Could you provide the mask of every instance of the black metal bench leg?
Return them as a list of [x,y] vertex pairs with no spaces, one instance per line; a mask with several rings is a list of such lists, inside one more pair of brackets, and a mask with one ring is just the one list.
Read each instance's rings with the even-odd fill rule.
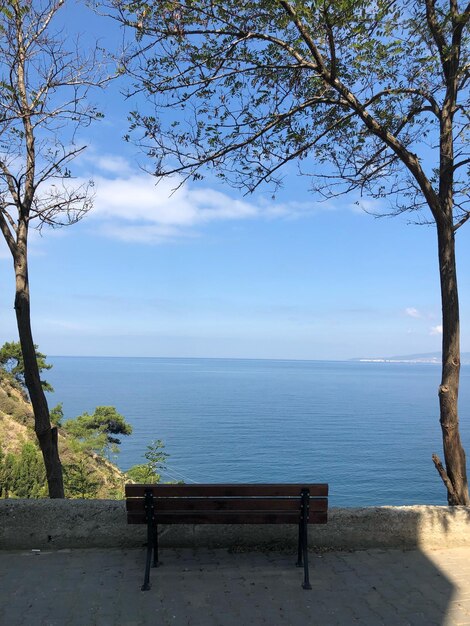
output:
[[147,527],[147,544],[146,565],[145,569],[144,582],[141,588],[142,592],[150,589],[149,579],[150,577],[150,568],[152,557],[152,551],[154,547],[154,534],[156,527],[154,512],[154,504],[152,491],[148,488],[145,492],[145,499],[144,506],[146,515]]
[[308,531],[307,533],[309,516],[309,491],[305,488],[301,493],[301,513],[299,523],[299,537],[301,537],[300,543],[302,547],[303,562],[304,568],[304,580],[302,587],[307,590],[312,589],[309,579],[308,549]]
[[154,525],[153,540],[153,567],[158,567],[159,565],[159,556],[158,535],[158,529],[157,524]]
[[303,521],[303,551],[304,573],[304,581],[302,585],[303,589],[310,590],[312,589],[311,585],[309,581],[309,575],[308,552],[308,544],[307,525],[307,521],[305,518]]
[[147,539],[147,545],[146,564],[145,571],[144,582],[141,588],[142,591],[149,590],[150,588],[149,580],[150,574],[150,568],[153,546],[153,533],[152,524],[148,522]]
[[302,562],[302,525],[301,521],[299,521],[298,534],[298,556],[296,564],[297,567],[302,567],[303,563]]

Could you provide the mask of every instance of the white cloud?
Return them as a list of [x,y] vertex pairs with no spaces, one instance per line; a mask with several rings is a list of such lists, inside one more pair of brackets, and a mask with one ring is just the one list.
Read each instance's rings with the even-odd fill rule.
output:
[[122,175],[131,173],[131,169],[129,163],[122,157],[118,155],[103,155],[92,159],[97,168],[105,172],[108,172],[112,174],[118,174]]
[[257,215],[259,211],[255,205],[240,200],[236,200],[223,193],[207,188],[193,189],[186,185],[176,189],[180,181],[176,180],[163,180],[157,185],[149,174],[131,176],[126,178],[110,179],[99,177],[95,178],[95,199],[93,213],[96,217],[118,219],[128,222],[141,222],[178,227],[188,227],[216,220],[243,219]]
[[94,181],[94,206],[88,217],[93,220],[95,232],[116,239],[135,242],[158,243],[175,240],[179,238],[197,236],[200,229],[205,225],[216,222],[257,219],[297,219],[327,211],[344,210],[348,211],[377,210],[378,204],[376,200],[360,199],[360,204],[349,201],[343,203],[331,200],[319,202],[314,198],[307,202],[288,201],[284,202],[258,195],[247,198],[235,197],[235,191],[232,196],[223,189],[215,189],[200,183],[196,185],[188,182],[182,184],[183,178],[176,176],[158,181],[148,173],[141,170],[119,154],[101,153],[92,145],[78,160],[82,174],[70,182],[75,186],[87,183],[90,178]]
[[155,178],[146,173],[118,177],[113,179],[102,176],[94,177],[95,191],[94,207],[90,214],[92,218],[101,222],[98,231],[102,234],[117,239],[137,242],[158,243],[182,237],[195,236],[197,227],[213,222],[242,220],[258,218],[268,219],[291,218],[312,213],[322,207],[312,203],[278,203],[261,200],[250,201],[234,198],[223,192],[207,187],[192,187],[188,184],[181,185],[181,178],[163,179],[157,185]]
[[78,157],[76,163],[80,166],[80,171],[86,171],[86,175],[94,176],[99,173],[106,175],[128,176],[132,174],[132,167],[128,160],[120,155],[106,153],[102,154],[99,153],[97,147],[92,144]]
[[409,307],[405,309],[405,312],[407,316],[418,319],[422,317],[421,313],[415,308],[413,307]]
[[438,335],[442,335],[443,331],[443,329],[442,325],[437,325],[433,327],[431,327],[430,331],[430,335],[434,336]]

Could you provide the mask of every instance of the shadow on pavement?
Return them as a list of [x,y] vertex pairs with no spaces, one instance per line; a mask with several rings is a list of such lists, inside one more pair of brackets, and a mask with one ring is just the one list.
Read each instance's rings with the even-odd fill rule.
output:
[[81,550],[0,552],[0,623],[10,626],[59,625],[131,625],[222,626],[259,624],[297,626],[340,624],[394,625],[407,624],[457,624],[469,619],[464,598],[470,596],[469,566],[470,548],[424,552],[417,550],[377,550],[311,553],[311,592],[301,589],[302,572],[294,566],[295,555],[284,552],[252,552],[230,553],[226,550],[162,549],[163,566],[152,571],[152,588],[146,592],[141,591],[145,554],[143,549]]

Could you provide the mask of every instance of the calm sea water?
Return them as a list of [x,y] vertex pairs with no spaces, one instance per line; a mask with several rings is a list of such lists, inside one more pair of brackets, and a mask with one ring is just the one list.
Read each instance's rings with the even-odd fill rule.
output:
[[[117,463],[123,469],[144,461],[143,454],[149,442],[158,438],[164,441],[169,454],[167,479],[178,479],[187,482],[329,482],[332,506],[446,503],[444,488],[431,460],[431,454],[436,451],[442,458],[437,395],[440,369],[437,365],[375,363],[265,360],[56,357],[48,359],[55,366],[46,376],[56,390],[49,398],[51,406],[62,400],[66,417],[74,417],[85,411],[92,412],[97,405],[114,405],[133,427],[133,434],[123,441]],[[460,400],[461,434],[470,454],[470,367],[463,367]]]

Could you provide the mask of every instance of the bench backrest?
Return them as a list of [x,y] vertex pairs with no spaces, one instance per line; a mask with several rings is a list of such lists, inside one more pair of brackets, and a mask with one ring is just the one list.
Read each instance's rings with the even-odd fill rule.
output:
[[312,524],[322,524],[327,522],[328,498],[328,484],[297,484],[162,484],[127,484],[125,488],[126,498],[127,519],[129,524],[142,524],[147,522],[145,508],[145,494],[150,492],[153,496],[155,523],[170,524],[186,523],[197,524],[245,524],[286,523],[299,524],[302,491],[307,490],[309,494],[308,503],[309,509],[308,522]]

